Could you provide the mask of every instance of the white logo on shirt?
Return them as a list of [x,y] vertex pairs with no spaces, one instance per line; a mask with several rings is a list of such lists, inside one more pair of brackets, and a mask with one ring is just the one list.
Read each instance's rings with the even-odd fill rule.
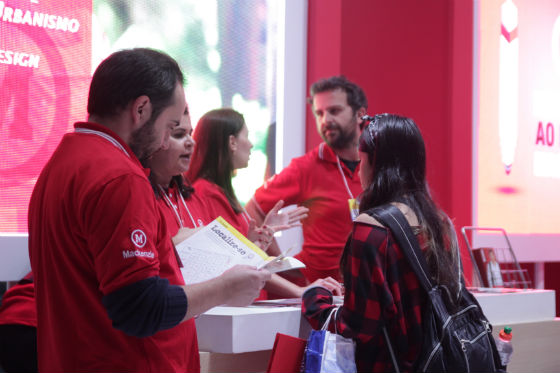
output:
[[131,236],[131,240],[133,244],[139,248],[143,248],[146,244],[147,240],[145,233],[141,230],[137,229],[132,232]]
[[134,250],[136,251],[128,250],[123,250],[123,258],[125,259],[135,257],[146,257],[152,259],[155,257],[154,253],[150,251],[144,251]]

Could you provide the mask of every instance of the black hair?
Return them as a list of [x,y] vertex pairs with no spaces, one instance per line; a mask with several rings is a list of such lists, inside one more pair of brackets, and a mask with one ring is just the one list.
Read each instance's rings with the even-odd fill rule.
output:
[[400,202],[411,208],[419,221],[420,227],[426,238],[426,258],[432,277],[436,283],[447,286],[455,295],[459,287],[458,278],[458,246],[455,232],[452,222],[444,212],[438,208],[431,197],[426,179],[426,158],[425,145],[420,130],[412,119],[392,114],[381,114],[374,117],[361,134],[359,148],[360,152],[368,153],[368,160],[371,165],[372,174],[368,176],[372,180],[360,196],[360,212],[392,202]]
[[[179,192],[183,197],[183,198],[187,199],[193,194],[195,190],[189,182],[181,175],[174,175],[171,180],[169,184],[170,188],[176,185]],[[149,180],[153,191],[157,199],[159,199],[163,197],[157,183],[150,177]]]
[[362,107],[366,109],[368,108],[368,102],[365,94],[361,87],[354,83],[348,80],[344,76],[340,75],[321,79],[311,85],[310,92],[311,97],[307,100],[311,105],[314,94],[331,91],[337,89],[341,89],[346,92],[347,100],[348,105],[352,108],[354,114]]
[[127,106],[130,102],[143,95],[148,96],[151,102],[152,108],[151,118],[155,118],[167,107],[172,104],[174,90],[178,83],[184,85],[184,77],[178,64],[173,58],[162,52],[146,48],[125,49],[114,53],[101,62],[94,73],[91,81],[88,100],[88,112],[90,116],[94,115],[104,118],[116,115]]

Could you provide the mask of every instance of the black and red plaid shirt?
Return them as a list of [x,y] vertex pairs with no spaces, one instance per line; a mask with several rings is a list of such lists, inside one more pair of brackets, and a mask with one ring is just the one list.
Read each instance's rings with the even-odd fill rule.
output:
[[[385,324],[402,373],[412,371],[413,365],[421,350],[422,340],[421,313],[426,297],[421,288],[416,276],[387,228],[355,222],[347,261],[343,271],[345,286],[344,303],[337,313],[336,329],[340,335],[356,340],[356,362],[358,372],[384,372],[395,371],[382,330]],[[303,297],[302,312],[315,329],[319,329],[334,306],[332,294],[326,288],[315,287],[306,291]],[[329,326],[330,332],[335,330],[333,317]]]

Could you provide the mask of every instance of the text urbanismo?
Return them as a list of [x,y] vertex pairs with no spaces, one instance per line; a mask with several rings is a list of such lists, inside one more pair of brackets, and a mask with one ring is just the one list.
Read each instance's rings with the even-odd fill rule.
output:
[[4,1],[0,1],[0,20],[3,22],[7,22],[35,27],[39,27],[56,30],[75,33],[79,30],[80,24],[78,20],[74,18],[69,18],[45,13],[26,11],[16,8],[6,7]]

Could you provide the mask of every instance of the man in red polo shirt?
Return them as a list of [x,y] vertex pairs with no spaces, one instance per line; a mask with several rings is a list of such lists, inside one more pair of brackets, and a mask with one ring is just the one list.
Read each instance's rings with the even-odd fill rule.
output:
[[74,132],[65,135],[38,178],[29,205],[29,248],[36,289],[39,372],[77,371],[100,372],[195,372],[200,370],[195,326],[192,317],[220,304],[246,305],[256,297],[270,274],[247,266],[236,266],[215,279],[203,283],[185,286],[171,239],[147,177],[139,161],[168,146],[170,130],[178,125],[186,106],[182,73],[175,60],[164,54],[150,49],[133,49],[116,52],[102,62],[92,77],[88,101],[88,122],[76,123]]
[[286,205],[300,204],[309,208],[308,217],[302,221],[303,236],[304,240],[302,250],[296,257],[307,265],[302,271],[308,283],[330,276],[340,281],[339,261],[343,248],[352,226],[352,221],[357,215],[357,205],[354,201],[362,191],[358,171],[359,165],[358,142],[363,124],[362,117],[366,114],[367,99],[362,89],[342,76],[333,76],[316,82],[310,87],[312,109],[316,120],[317,129],[324,142],[303,156],[293,159],[290,164],[279,173],[268,180],[258,189],[246,208],[250,215],[260,223],[265,215],[278,200],[284,200]]

